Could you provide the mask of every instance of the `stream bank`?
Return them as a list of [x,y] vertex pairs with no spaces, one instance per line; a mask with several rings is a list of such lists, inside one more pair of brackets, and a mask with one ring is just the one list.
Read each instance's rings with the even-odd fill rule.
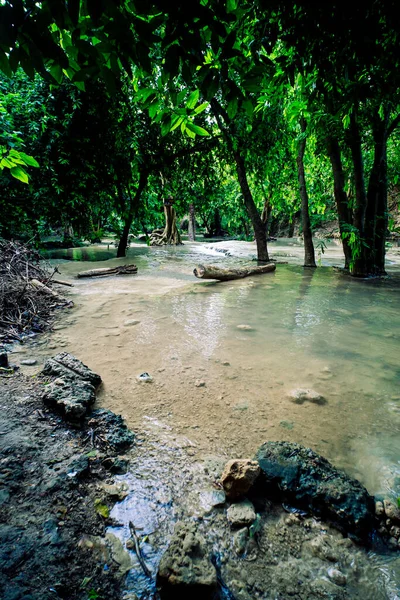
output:
[[0,597],[4,600],[54,600],[58,598],[73,600],[118,600],[121,596],[122,577],[125,573],[111,556],[112,539],[101,542],[102,560],[88,549],[99,540],[105,540],[107,522],[111,524],[105,502],[110,503],[110,498],[105,499],[105,486],[112,486],[115,477],[108,469],[120,471],[123,460],[109,447],[99,451],[89,441],[93,425],[86,424],[81,428],[73,428],[42,404],[43,381],[16,373],[11,379],[0,379]]

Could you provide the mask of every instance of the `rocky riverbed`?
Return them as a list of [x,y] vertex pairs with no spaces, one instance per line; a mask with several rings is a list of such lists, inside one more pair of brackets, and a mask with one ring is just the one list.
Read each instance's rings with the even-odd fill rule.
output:
[[76,403],[74,396],[86,387],[91,392],[100,384],[100,378],[67,352],[49,359],[39,377],[29,378],[17,374],[1,381],[0,441],[1,445],[0,480],[1,484],[0,587],[3,600],[37,600],[59,598],[70,600],[140,600],[151,599],[246,600],[270,598],[397,599],[397,583],[389,565],[398,563],[399,511],[390,501],[376,503],[361,484],[333,468],[325,459],[295,443],[267,442],[260,449],[256,460],[227,460],[227,456],[211,456],[197,460],[190,439],[172,435],[168,427],[150,418],[148,428],[134,436],[119,416],[102,409],[92,409],[93,395],[83,392],[86,403]]

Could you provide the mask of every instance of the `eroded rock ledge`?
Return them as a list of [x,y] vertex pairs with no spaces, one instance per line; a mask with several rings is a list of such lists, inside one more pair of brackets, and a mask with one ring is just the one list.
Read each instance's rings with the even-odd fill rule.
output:
[[260,487],[267,496],[288,502],[328,521],[345,533],[353,536],[361,541],[367,541],[374,528],[375,522],[375,506],[374,499],[358,481],[351,478],[343,472],[336,469],[324,458],[313,451],[296,443],[284,442],[267,442],[261,446],[257,454],[257,460],[261,469],[261,476],[258,481]]

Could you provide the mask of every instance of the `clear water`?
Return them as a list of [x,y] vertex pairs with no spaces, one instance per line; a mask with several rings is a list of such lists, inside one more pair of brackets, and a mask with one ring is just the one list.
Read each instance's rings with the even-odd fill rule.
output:
[[[139,276],[77,280],[72,291],[76,306],[71,316],[74,323],[51,339],[54,349],[65,347],[103,375],[104,384],[99,403],[125,415],[131,426],[140,430],[144,417],[155,417],[168,423],[176,433],[190,435],[200,447],[242,456],[251,456],[265,439],[287,439],[309,445],[364,482],[372,493],[391,491],[400,495],[400,486],[396,479],[400,474],[400,362],[398,357],[400,333],[400,277],[398,273],[399,254],[389,257],[393,273],[389,279],[377,281],[356,281],[326,266],[311,270],[301,268],[302,250],[300,243],[284,240],[271,246],[272,255],[291,264],[278,264],[275,273],[223,283],[196,280],[191,273],[195,264],[205,262],[228,266],[248,261],[254,253],[254,246],[245,242],[189,244],[176,248],[149,248],[143,245],[130,248],[126,259],[113,259],[90,267],[136,262]],[[291,389],[306,387],[323,394],[327,401],[323,406],[307,403],[295,405],[286,396]],[[325,265],[341,264],[341,248],[332,242],[321,259]],[[60,268],[63,278],[74,277],[82,268],[82,263],[61,261]],[[142,372],[149,372],[155,380],[151,385],[138,383],[136,377]],[[227,256],[214,248],[228,249],[233,256]],[[40,352],[49,353],[44,345]]]
[[[265,440],[290,440],[311,447],[363,482],[371,493],[400,497],[400,342],[400,254],[395,248],[388,256],[389,279],[359,282],[330,267],[343,265],[340,246],[330,242],[316,270],[302,269],[302,246],[291,239],[271,245],[272,256],[289,264],[278,264],[275,273],[224,283],[196,280],[192,273],[194,266],[204,262],[225,266],[249,263],[255,253],[254,245],[243,242],[189,244],[176,248],[131,247],[126,258],[90,264],[92,268],[135,262],[139,275],[74,281],[71,296],[76,305],[66,321],[64,316],[57,331],[45,342],[32,350],[40,361],[60,350],[68,350],[104,377],[98,404],[123,415],[132,429],[151,437],[149,425],[159,424],[164,436],[165,453],[155,444],[149,459],[145,441],[145,452],[139,452],[141,476],[130,481],[131,495],[114,513],[125,524],[118,534],[126,540],[128,519],[147,520],[143,532],[150,533],[153,518],[167,520],[180,509],[151,499],[155,488],[176,494],[182,504],[187,486],[177,485],[177,470],[170,468],[171,456],[180,456],[179,471],[189,460],[188,479],[193,479],[195,465],[202,464],[209,454],[225,457],[251,457]],[[287,394],[295,388],[310,388],[325,396],[326,404],[293,404]],[[83,267],[82,263],[58,260],[62,278],[72,280]],[[165,537],[147,549],[155,569]],[[152,383],[141,383],[136,377],[143,372],[151,373]],[[376,570],[390,569],[385,563]]]

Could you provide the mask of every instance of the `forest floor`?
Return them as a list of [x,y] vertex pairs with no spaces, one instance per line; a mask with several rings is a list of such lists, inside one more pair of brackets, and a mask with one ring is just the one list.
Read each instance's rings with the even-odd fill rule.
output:
[[107,520],[94,509],[101,483],[110,479],[97,454],[85,442],[85,431],[66,426],[62,419],[45,409],[41,400],[42,384],[36,380],[18,374],[0,380],[0,595],[3,600],[53,600],[59,598],[86,600],[102,599],[113,600],[120,597],[118,571],[118,565],[113,561],[99,560],[93,549],[98,536],[104,536]]

